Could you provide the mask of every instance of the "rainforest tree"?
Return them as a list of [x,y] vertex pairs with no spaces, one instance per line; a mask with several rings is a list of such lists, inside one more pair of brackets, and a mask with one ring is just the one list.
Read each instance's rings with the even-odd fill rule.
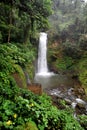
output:
[[37,30],[42,28],[45,29],[48,27],[48,17],[51,13],[51,1],[49,0],[31,0],[24,0],[26,1],[20,0],[11,0],[7,1],[5,0],[0,2],[0,27],[1,33],[0,31],[1,40],[4,42],[8,42],[8,43],[12,41],[20,42],[25,43],[27,44],[32,36],[32,35],[35,31],[35,29]]
[[50,42],[51,40],[52,45],[50,45],[49,53],[50,57],[50,61],[48,62],[54,61],[51,63],[50,64],[52,68],[57,68],[54,70],[65,72],[73,72],[71,73],[70,73],[72,77],[77,77],[80,82],[80,84],[85,88],[86,94],[87,92],[87,71],[87,65],[86,67],[87,61],[87,22],[87,2],[86,2],[83,0],[53,0],[53,8],[54,12],[49,18],[50,24],[51,22],[51,27],[49,33],[49,34],[51,37]]

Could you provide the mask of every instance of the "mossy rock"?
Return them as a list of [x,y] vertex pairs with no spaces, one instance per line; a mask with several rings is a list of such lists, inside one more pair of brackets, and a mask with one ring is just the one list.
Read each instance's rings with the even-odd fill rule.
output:
[[20,66],[16,64],[17,65],[14,65],[15,70],[16,70],[14,74],[13,75],[14,78],[17,84],[20,88],[27,88],[26,78],[22,68],[20,67],[22,66]]
[[38,129],[36,125],[33,121],[28,121],[30,122],[26,123],[25,128],[24,130],[38,130]]
[[27,122],[27,123],[22,125],[18,125],[18,126],[13,129],[15,130],[38,130],[37,126],[36,126],[35,122],[31,121]]
[[81,83],[85,90],[85,91],[87,95],[87,55],[84,55],[84,58],[81,59],[78,65],[79,73],[79,79]]
[[25,68],[25,70],[28,74],[31,81],[33,80],[35,71],[34,65],[30,64],[27,64]]

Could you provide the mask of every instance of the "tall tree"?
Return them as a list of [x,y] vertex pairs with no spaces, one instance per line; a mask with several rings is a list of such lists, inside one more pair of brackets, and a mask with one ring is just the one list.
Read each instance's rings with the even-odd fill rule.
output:
[[[32,34],[34,30],[35,27],[37,30],[41,28],[46,28],[47,26],[47,21],[48,17],[51,13],[51,0],[24,0],[26,1],[22,0],[7,0],[9,1],[3,0],[3,1],[1,0],[0,3],[0,12],[2,9],[3,13],[3,16],[1,12],[0,13],[0,23],[1,21],[0,25],[1,33],[3,36],[4,41],[7,42],[5,41],[11,42],[9,41],[13,39],[17,39],[21,38],[23,43],[28,43],[29,40],[32,35]],[[4,32],[4,30],[6,35],[5,37]],[[4,27],[3,25],[4,23]],[[19,35],[20,33],[20,37]]]
[[24,42],[27,43],[29,38],[33,33],[34,27],[36,26],[34,26],[36,23],[37,29],[39,28],[43,28],[43,24],[44,26],[48,17],[51,13],[51,1],[49,0],[39,0],[41,1],[37,0],[30,0],[30,1],[28,0],[24,1],[20,0],[20,4],[18,6],[20,11],[24,12],[26,13],[28,17],[27,18],[29,22],[27,22],[25,29],[26,29],[25,38]]

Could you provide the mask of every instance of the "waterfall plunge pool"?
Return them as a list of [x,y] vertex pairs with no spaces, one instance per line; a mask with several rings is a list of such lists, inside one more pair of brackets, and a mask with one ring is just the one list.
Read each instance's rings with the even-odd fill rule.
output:
[[61,85],[61,86],[65,85],[63,86],[67,85],[65,86],[71,86],[71,88],[73,84],[72,80],[65,75],[59,74],[54,74],[53,72],[49,72],[48,66],[47,63],[47,33],[43,32],[40,33],[39,42],[38,53],[37,68],[37,72],[36,72],[34,81],[41,84],[42,86],[43,91],[46,87],[47,88],[57,87]]
[[50,88],[51,89],[52,88],[56,88],[60,86],[63,87],[61,86],[73,87],[74,82],[73,81],[73,80],[65,75],[60,74],[56,74],[48,72],[48,73],[45,74],[45,73],[42,75],[37,73],[35,76],[34,81],[34,82],[39,83],[42,85],[42,89],[44,90]]

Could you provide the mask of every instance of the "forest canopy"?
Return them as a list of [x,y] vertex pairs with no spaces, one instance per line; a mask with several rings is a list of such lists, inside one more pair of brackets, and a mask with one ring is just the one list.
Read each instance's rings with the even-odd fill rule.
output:
[[47,20],[49,15],[50,15],[52,11],[51,10],[51,1],[49,0],[24,0],[11,0],[7,1],[5,0],[1,0],[0,3],[0,41],[3,42],[18,42],[25,43],[25,44],[30,42],[30,38],[31,40],[33,36],[34,37],[36,31],[45,30],[48,28],[48,20]]
[[[82,98],[83,95],[84,101],[87,101],[87,40],[87,3],[83,0],[0,0],[0,130],[87,130],[87,115],[80,115],[75,118],[74,119],[75,111],[71,108],[70,103],[76,103],[74,98],[73,102],[64,97],[67,102],[60,97],[56,97],[56,98],[52,95],[55,101],[53,103],[51,98],[42,92],[42,88],[39,95],[32,93],[29,89],[29,85],[33,85],[36,68],[37,53],[39,33],[42,32],[46,32],[48,35],[48,62],[49,70],[62,75],[68,76],[76,82],[70,90],[71,92],[73,89],[84,90],[82,91],[77,91],[81,94],[77,96]],[[83,105],[78,104],[78,108],[82,111]],[[54,106],[56,102],[57,102],[57,106]],[[62,85],[61,87],[66,87]],[[62,88],[65,90],[67,88]],[[60,91],[58,92],[62,95]],[[41,87],[41,84],[38,86]],[[35,85],[39,84],[34,84]]]

